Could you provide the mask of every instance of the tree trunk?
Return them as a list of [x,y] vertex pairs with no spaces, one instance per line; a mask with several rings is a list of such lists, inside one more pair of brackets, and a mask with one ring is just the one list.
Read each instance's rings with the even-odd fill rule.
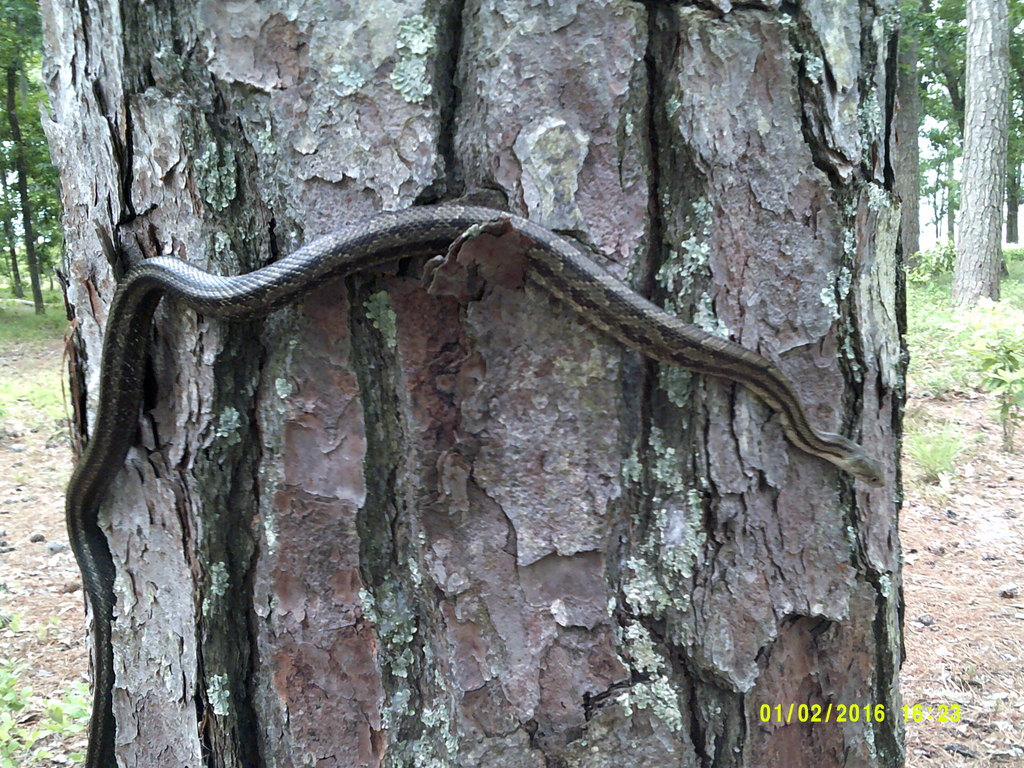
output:
[[15,298],[24,298],[24,291],[17,259],[17,241],[15,235],[13,222],[9,212],[13,210],[13,205],[9,205],[10,201],[9,195],[10,191],[7,182],[6,168],[0,166],[0,192],[4,206],[3,229],[8,251],[8,260],[12,286],[12,291]]
[[[620,2],[518,6],[479,0],[329,12],[308,23],[297,3],[116,4],[43,2],[54,121],[46,127],[65,189],[69,288],[89,397],[76,404],[86,423],[94,411],[102,323],[122,263],[109,263],[93,223],[101,221],[123,258],[171,254],[227,274],[258,268],[346,220],[484,188],[504,192],[515,211],[583,240],[609,270],[675,311],[770,357],[791,377],[817,426],[854,435],[889,466],[889,486],[870,489],[790,446],[772,412],[741,388],[647,362],[594,330],[530,283],[494,282],[465,300],[427,295],[412,262],[326,284],[265,320],[241,325],[204,320],[166,301],[158,311],[139,439],[105,509],[119,576],[115,614],[117,750],[125,765],[244,766],[710,766],[877,767],[903,764],[897,674],[901,662],[896,450],[903,388],[897,213],[890,153],[896,82],[892,16],[866,4],[788,12]],[[856,706],[873,716],[841,725],[776,722],[795,704]],[[515,256],[503,240],[491,246],[498,258]]]
[[896,142],[893,153],[897,194],[901,204],[901,242],[903,255],[908,261],[908,267],[914,266],[910,261],[920,249],[920,168],[918,138],[920,114],[918,63],[918,39],[914,29],[905,28],[900,32],[897,83],[897,109],[895,123]]
[[1007,202],[1006,213],[1006,243],[1019,243],[1018,222],[1018,215],[1020,203],[1021,180],[1020,176],[1021,170],[1020,166],[1010,167],[1007,177],[1006,198]]
[[28,176],[24,145],[17,113],[16,100],[17,78],[17,65],[8,65],[6,72],[6,108],[14,153],[26,256],[34,305],[36,314],[44,314],[45,310],[41,290],[39,265],[35,251],[35,239],[33,227],[30,201],[28,191]]
[[947,240],[951,242],[955,240],[956,226],[956,215],[958,204],[955,186],[956,177],[953,158],[951,156],[947,158],[945,165],[946,171],[946,204],[945,208]]
[[961,203],[956,241],[957,254],[952,289],[953,302],[959,306],[974,306],[982,296],[995,300],[999,298],[999,274],[1002,256],[1001,244],[1007,149],[1008,115],[1008,0],[967,0],[967,91]]

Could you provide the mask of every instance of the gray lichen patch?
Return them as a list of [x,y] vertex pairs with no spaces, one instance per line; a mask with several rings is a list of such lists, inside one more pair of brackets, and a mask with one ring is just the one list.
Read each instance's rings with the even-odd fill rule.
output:
[[211,565],[209,571],[209,593],[211,597],[221,597],[226,594],[230,581],[230,576],[226,564],[222,562],[216,562]]
[[655,280],[666,292],[665,307],[667,311],[677,311],[679,307],[679,297],[689,294],[693,289],[696,277],[705,274],[708,268],[708,260],[711,245],[694,237],[691,237],[679,244],[678,248],[672,248],[656,273]]
[[821,292],[821,301],[828,308],[833,319],[840,319],[839,302],[847,300],[853,281],[853,272],[844,264],[838,270],[828,273],[826,283]]
[[730,331],[724,320],[718,317],[715,312],[713,300],[708,292],[703,292],[698,300],[693,319],[694,324],[711,334],[725,338],[730,337]]
[[658,370],[658,385],[672,404],[681,409],[690,407],[694,376],[692,372],[678,366],[663,363],[659,363]]
[[230,691],[230,682],[226,675],[216,674],[208,678],[206,695],[209,703],[214,713],[218,716],[225,717],[230,713],[231,694]]
[[217,421],[217,425],[215,429],[215,435],[226,446],[231,446],[237,444],[241,439],[240,434],[243,424],[241,415],[235,408],[228,406],[222,410]]
[[357,93],[368,81],[368,75],[362,71],[353,63],[338,63],[331,66],[329,70],[332,76],[332,81],[339,96],[344,97]]
[[425,16],[418,14],[399,21],[397,39],[397,60],[390,75],[391,86],[409,103],[422,103],[431,93],[433,88],[428,71],[428,57],[436,46],[437,30],[433,22]]
[[[459,751],[459,742],[450,711],[442,695],[426,703],[422,700],[429,690],[443,691],[448,687],[430,646],[420,642],[416,614],[410,605],[408,591],[399,583],[390,579],[376,588],[374,594],[364,588],[360,593],[364,616],[376,624],[379,647],[378,660],[386,674],[391,677],[381,715],[383,729],[397,731],[414,727],[420,735],[391,745],[397,762],[429,768],[440,768],[452,765],[451,758]],[[414,561],[406,559],[406,566]]]
[[[655,281],[665,292],[664,306],[669,311],[677,313],[684,304],[690,301],[698,279],[708,273],[711,250],[710,239],[713,221],[713,209],[706,197],[699,197],[687,206],[690,210],[683,215],[677,225],[670,228],[669,237],[674,243],[655,275]],[[681,208],[681,201],[675,200],[672,193],[664,192],[662,196],[662,206],[669,210]]]
[[648,631],[643,625],[634,622],[620,629],[618,638],[620,650],[633,669],[646,679],[632,685],[620,700],[626,714],[632,716],[634,709],[647,709],[672,731],[677,732],[683,730],[683,717],[680,707],[678,694],[674,689],[668,675],[668,666],[663,656],[657,649]]
[[204,201],[216,211],[223,211],[234,201],[237,192],[236,188],[237,166],[234,150],[229,145],[222,145],[210,138],[193,160],[193,164],[197,185]]
[[866,154],[877,144],[883,129],[882,109],[877,94],[872,93],[865,98],[859,109],[859,122],[862,151]]
[[582,228],[583,216],[576,201],[583,164],[587,156],[590,137],[581,129],[556,116],[549,115],[523,128],[516,139],[513,148],[522,168],[523,197],[532,216],[552,229],[570,230]]
[[[669,443],[663,430],[652,425],[649,437],[648,472],[654,489],[650,496],[651,514],[650,524],[642,538],[635,543],[633,556],[626,563],[623,590],[626,603],[634,611],[655,617],[664,617],[669,610],[681,613],[689,611],[691,604],[689,586],[700,554],[706,545],[707,537],[701,522],[701,497],[697,490],[688,486],[683,470],[683,459],[676,447]],[[624,465],[624,481],[636,484],[640,478],[640,463],[634,455]]]
[[396,316],[387,292],[382,290],[375,293],[365,301],[364,306],[367,312],[367,316],[376,330],[380,332],[389,348],[394,350],[397,345],[397,331]]
[[294,391],[294,386],[289,379],[282,377],[277,377],[274,381],[274,390],[278,397],[282,399],[286,399],[292,395]]

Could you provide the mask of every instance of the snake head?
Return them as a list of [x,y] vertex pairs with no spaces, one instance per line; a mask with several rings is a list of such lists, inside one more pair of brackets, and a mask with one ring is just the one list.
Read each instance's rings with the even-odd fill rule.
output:
[[859,450],[845,459],[843,469],[863,481],[874,487],[880,487],[885,485],[885,473],[880,463],[874,459],[869,457]]

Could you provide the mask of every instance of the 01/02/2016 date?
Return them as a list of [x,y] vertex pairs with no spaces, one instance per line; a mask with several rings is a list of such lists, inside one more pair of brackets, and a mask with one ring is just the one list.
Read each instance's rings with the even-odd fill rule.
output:
[[[764,723],[774,722],[779,724],[800,723],[841,723],[865,721],[883,722],[887,715],[885,705],[881,704],[874,705],[816,704],[791,704],[787,706],[780,704],[773,706],[763,703],[759,709],[759,720]],[[955,704],[949,705],[925,706],[918,704],[901,708],[905,722],[914,721],[959,722],[961,718],[960,706]]]

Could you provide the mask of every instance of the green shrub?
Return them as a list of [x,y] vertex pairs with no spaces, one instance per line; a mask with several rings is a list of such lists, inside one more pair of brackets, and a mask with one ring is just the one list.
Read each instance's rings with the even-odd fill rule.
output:
[[1024,311],[1003,302],[983,302],[966,315],[973,331],[971,349],[982,377],[982,385],[995,394],[998,404],[998,411],[1002,429],[1002,446],[1004,451],[1012,452],[1014,447],[1013,440],[1015,427],[1024,418]]
[[[912,392],[930,395],[938,395],[976,390],[984,387],[984,375],[972,350],[979,333],[978,326],[986,327],[985,314],[992,312],[985,306],[979,307],[977,317],[952,308],[949,303],[951,275],[936,275],[930,282],[909,283],[907,287],[907,341],[910,357],[908,384]],[[1008,263],[1009,276],[1001,281],[1001,308],[1024,310],[1024,260]]]
[[1004,259],[1008,262],[1019,262],[1024,261],[1024,246],[1013,246],[1011,247],[1007,247],[1003,249],[1003,253]]
[[[22,668],[6,659],[0,659],[0,768],[29,768],[51,764],[55,754],[41,744],[52,734],[60,738],[77,735],[83,731],[88,721],[90,708],[89,687],[82,683],[76,683],[70,692],[61,698],[43,701],[34,696],[32,689],[19,683]],[[72,753],[61,758],[63,762],[84,763],[84,754]],[[26,718],[22,713],[38,710],[42,713],[33,718]]]
[[955,247],[952,241],[948,240],[943,242],[938,242],[931,247],[915,254],[910,260],[915,266],[907,272],[908,281],[912,283],[922,283],[930,281],[937,276],[951,274],[955,261]]

